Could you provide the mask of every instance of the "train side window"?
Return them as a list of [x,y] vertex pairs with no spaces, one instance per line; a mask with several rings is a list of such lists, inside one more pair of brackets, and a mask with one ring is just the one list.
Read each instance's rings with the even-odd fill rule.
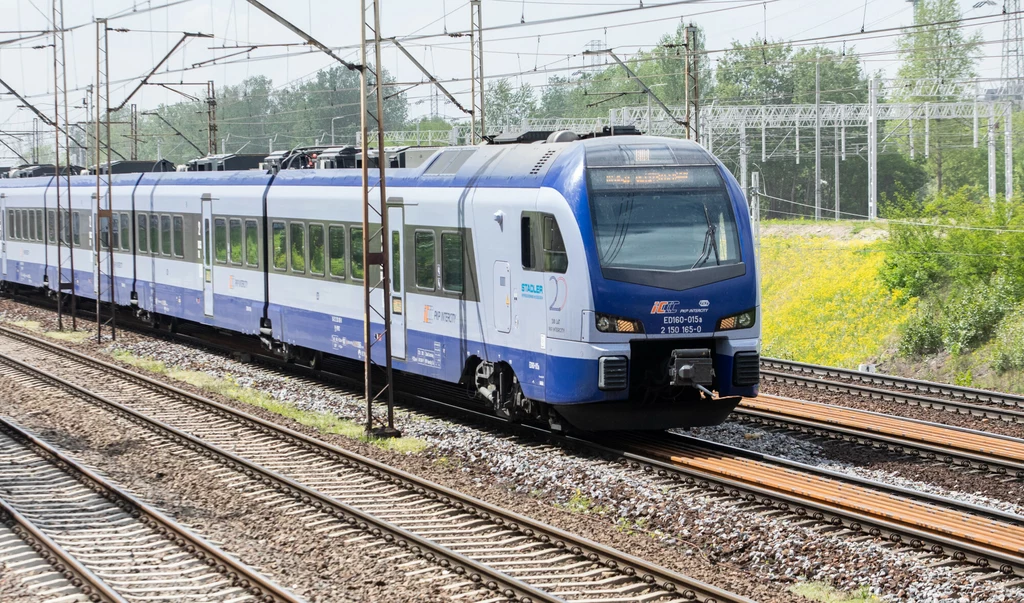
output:
[[344,227],[332,225],[328,228],[329,238],[329,262],[330,276],[343,279],[345,276],[345,240]]
[[458,233],[442,233],[441,237],[442,257],[442,287],[445,291],[458,293],[462,293],[464,289],[464,269],[462,236]]
[[391,244],[392,248],[392,287],[395,292],[402,292],[402,270],[403,268],[401,260],[401,236],[398,230],[392,231],[392,240]]
[[34,210],[28,210],[29,218],[29,239],[33,240],[37,240],[36,233],[36,215]]
[[161,254],[167,256],[172,256],[171,228],[171,219],[169,215],[160,215],[161,245]]
[[16,239],[16,227],[15,210],[11,209],[7,213],[6,235],[8,239]]
[[429,231],[415,231],[414,236],[414,242],[415,284],[418,289],[435,290],[435,240],[434,233]]
[[306,269],[305,225],[298,222],[290,222],[291,271],[298,273],[305,273]]
[[131,251],[131,225],[130,214],[126,213],[120,213],[120,220],[121,225],[120,229],[121,249],[127,251]]
[[30,236],[28,226],[28,210],[20,210],[20,232],[22,240],[30,240]]
[[148,253],[148,243],[147,214],[138,214],[137,239],[138,251],[141,253]]
[[66,210],[62,210],[59,212],[60,220],[59,231],[62,243],[68,246],[71,239],[71,234],[70,230],[71,220],[69,212]]
[[56,235],[55,212],[54,210],[47,210],[47,217],[46,229],[47,233],[47,241],[52,244],[56,242]]
[[544,252],[544,270],[550,272],[565,273],[567,269],[567,255],[565,245],[555,217],[546,213],[543,217],[542,248]]
[[36,210],[37,220],[37,238],[40,242],[44,241],[45,228],[44,213],[43,209]]
[[272,227],[273,229],[273,265],[275,269],[283,271],[287,269],[287,252],[286,229],[284,222],[274,222]]
[[322,224],[309,224],[309,263],[310,273],[319,276],[324,276],[325,251],[324,228]]
[[243,240],[242,227],[242,223],[240,219],[229,219],[228,224],[228,230],[229,252],[228,258],[231,264],[242,265],[242,246]]
[[352,278],[355,280],[362,280],[364,276],[363,255],[363,229],[360,227],[353,227],[349,229],[349,239],[351,271]]
[[257,220],[246,220],[245,225],[245,251],[246,257],[245,261],[248,266],[258,268],[259,266],[259,229]]
[[82,247],[81,240],[80,213],[76,211],[71,213],[71,225],[73,246]]
[[159,253],[160,244],[159,223],[159,216],[154,214],[150,214],[149,224],[150,238],[150,251],[155,254]]
[[183,221],[183,216],[173,216],[173,255],[180,258],[184,257],[184,244]]
[[214,223],[214,236],[215,258],[218,263],[226,263],[228,258],[228,252],[226,226],[226,222],[224,218],[215,218]]
[[532,243],[533,239],[532,234],[532,218],[527,215],[523,215],[521,219],[521,246],[522,268],[529,270],[534,270],[536,266],[536,261],[534,256]]
[[112,249],[120,249],[120,221],[119,214],[114,213],[112,216],[112,224],[111,235]]

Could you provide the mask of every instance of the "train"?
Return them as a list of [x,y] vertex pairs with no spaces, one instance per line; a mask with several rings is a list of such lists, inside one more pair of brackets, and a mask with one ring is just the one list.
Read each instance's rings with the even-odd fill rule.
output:
[[[390,291],[378,291],[371,302],[379,309],[390,303],[392,365],[402,376],[461,386],[503,418],[583,431],[684,428],[722,423],[742,398],[757,395],[759,378],[760,292],[751,222],[742,188],[721,161],[693,141],[634,135],[585,136],[554,131],[545,137],[513,137],[511,142],[417,150],[419,159],[387,171],[386,204],[389,231],[377,240],[390,256]],[[54,176],[0,180],[1,285],[8,290],[40,289],[51,295],[68,295],[58,290],[57,236],[73,254],[74,274],[66,261],[60,267],[79,299],[95,299],[98,294],[155,325],[186,322],[259,338],[267,348],[290,360],[316,367],[326,358],[364,359],[362,279],[380,280],[379,268],[363,269],[361,169],[319,169],[311,159],[312,169],[287,169],[144,172],[104,176],[102,197],[109,185],[113,219],[96,220],[96,176],[71,176],[70,206],[57,207]],[[99,231],[99,244],[113,255],[113,294],[106,290],[108,268],[95,266],[94,235]],[[384,330],[376,315],[370,322],[375,338]]]

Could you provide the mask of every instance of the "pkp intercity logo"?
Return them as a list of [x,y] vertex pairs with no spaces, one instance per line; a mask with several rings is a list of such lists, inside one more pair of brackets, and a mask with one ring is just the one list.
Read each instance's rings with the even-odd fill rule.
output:
[[678,312],[680,301],[655,301],[650,314],[674,314]]

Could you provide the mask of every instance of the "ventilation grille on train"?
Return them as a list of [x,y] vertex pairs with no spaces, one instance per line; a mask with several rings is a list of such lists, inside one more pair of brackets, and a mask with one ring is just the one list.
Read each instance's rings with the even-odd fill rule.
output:
[[759,384],[759,354],[756,352],[740,352],[734,355],[733,380],[733,386],[753,386]]
[[555,154],[555,150],[546,151],[531,170],[529,175],[534,175],[538,174],[546,162]]
[[599,388],[603,390],[621,390],[626,388],[628,376],[628,361],[626,357],[616,356],[612,357],[601,357],[599,360]]

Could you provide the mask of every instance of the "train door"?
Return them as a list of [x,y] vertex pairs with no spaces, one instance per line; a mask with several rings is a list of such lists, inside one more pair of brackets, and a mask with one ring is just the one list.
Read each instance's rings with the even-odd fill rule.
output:
[[7,271],[7,228],[6,195],[0,192],[0,262],[3,275],[6,277]]
[[494,265],[494,286],[493,309],[495,328],[502,333],[509,333],[511,326],[511,299],[510,264],[506,261],[496,261]]
[[213,275],[213,230],[212,207],[212,197],[207,194],[202,196],[202,254],[203,272],[204,314],[212,317],[214,302]]
[[390,288],[389,295],[391,302],[391,350],[393,358],[406,359],[406,341],[405,284],[403,280],[404,222],[404,207],[400,205],[388,205],[388,225],[390,232],[388,239],[391,256],[389,264],[390,272]]

